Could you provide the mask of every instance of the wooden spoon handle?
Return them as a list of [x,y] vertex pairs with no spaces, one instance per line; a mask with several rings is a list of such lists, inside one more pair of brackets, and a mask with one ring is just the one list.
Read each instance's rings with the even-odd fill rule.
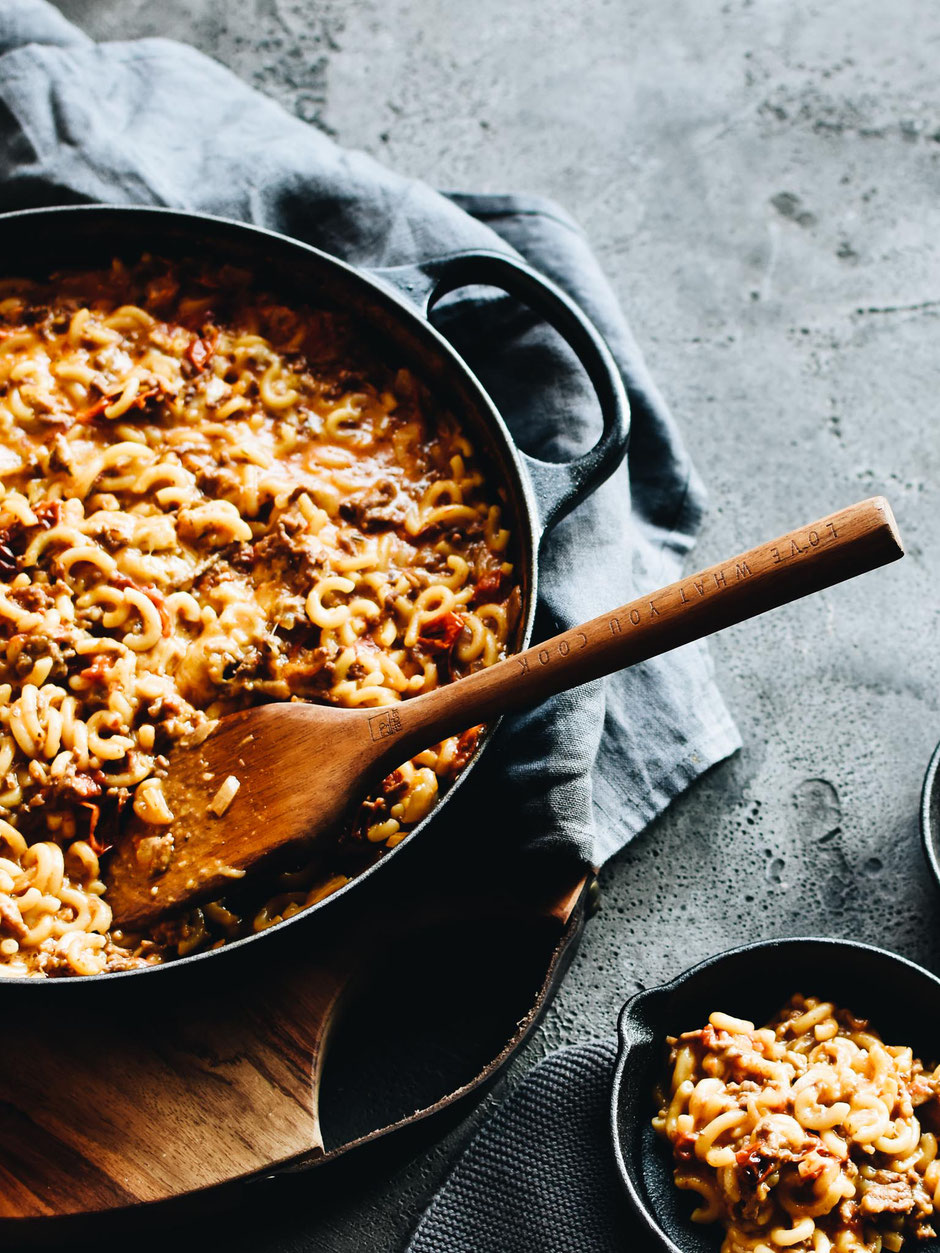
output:
[[[224,718],[214,736],[176,759],[166,786],[175,816],[171,861],[156,879],[145,854],[148,847],[125,836],[106,872],[114,918],[137,930],[165,912],[228,890],[232,880],[275,851],[329,837],[373,779],[448,735],[637,662],[898,558],[903,552],[889,505],[878,497],[856,505],[634,601],[447,686],[382,709],[339,710],[299,702],[264,705]],[[206,808],[211,791],[238,766],[240,791],[224,823],[218,823]]]
[[875,496],[655,591],[483,670],[368,719],[373,738],[395,740],[392,756],[428,745],[469,726],[488,721],[506,712],[532,707],[552,695],[665,652],[776,607],[900,558],[903,548],[891,508],[884,498]]

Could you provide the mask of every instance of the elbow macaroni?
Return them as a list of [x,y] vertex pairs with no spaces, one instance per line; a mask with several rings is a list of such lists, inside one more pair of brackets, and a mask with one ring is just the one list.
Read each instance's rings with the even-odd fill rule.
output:
[[[204,739],[218,718],[259,701],[300,699],[384,708],[503,657],[513,644],[521,605],[504,520],[506,497],[450,414],[437,410],[412,374],[365,356],[355,327],[339,314],[287,308],[253,289],[248,276],[231,269],[216,273],[146,258],[132,268],[58,275],[49,283],[0,280],[0,444],[17,452],[0,462],[0,975],[86,975],[172,958],[275,923],[317,902],[409,834],[471,755],[480,729],[444,742],[394,771],[365,803],[337,848],[335,865],[304,867],[269,884],[256,901],[242,889],[238,907],[216,901],[143,937],[113,932],[100,863],[133,814],[149,854],[162,856],[174,820],[162,788],[171,748]],[[235,798],[236,782],[217,805],[220,823]]]
[[896,1253],[906,1238],[933,1238],[932,1218],[940,1203],[940,1165],[936,1135],[924,1122],[940,1116],[940,1069],[928,1075],[909,1047],[888,1046],[861,1020],[828,1002],[796,996],[769,1025],[757,1029],[750,1022],[713,1012],[706,1027],[669,1040],[671,1070],[653,1126],[673,1147],[675,1185],[698,1195],[693,1222],[725,1224],[722,1253],[882,1253]]

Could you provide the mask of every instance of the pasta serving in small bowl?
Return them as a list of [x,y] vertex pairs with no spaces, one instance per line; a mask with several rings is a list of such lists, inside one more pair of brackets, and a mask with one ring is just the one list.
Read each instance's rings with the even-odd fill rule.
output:
[[940,1218],[940,1068],[931,1069],[940,1059],[940,979],[899,957],[861,944],[835,940],[795,939],[751,945],[708,960],[670,984],[639,995],[625,1006],[620,1023],[620,1056],[614,1088],[613,1127],[616,1160],[633,1208],[664,1249],[729,1253],[873,1253],[936,1249]]

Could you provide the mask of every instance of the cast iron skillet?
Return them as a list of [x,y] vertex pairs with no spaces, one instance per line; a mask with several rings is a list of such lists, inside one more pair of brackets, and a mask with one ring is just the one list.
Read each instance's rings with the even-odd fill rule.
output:
[[[369,271],[353,267],[321,251],[275,233],[220,218],[152,207],[64,206],[0,214],[0,275],[45,275],[57,268],[90,268],[108,264],[115,255],[132,261],[146,251],[166,258],[193,257],[248,267],[260,285],[286,300],[336,308],[350,314],[398,360],[408,364],[471,433],[477,448],[507,488],[524,604],[515,647],[528,645],[536,606],[538,549],[546,532],[611,474],[625,455],[629,432],[629,407],[619,371],[597,329],[561,290],[522,262],[497,253],[463,251],[419,265]],[[603,427],[596,445],[567,464],[542,461],[518,449],[496,407],[464,360],[428,320],[429,310],[446,294],[474,283],[500,288],[537,312],[563,336],[586,371],[598,399]],[[293,945],[300,944],[313,916],[331,907],[421,839],[429,825],[440,823],[487,746],[485,741],[433,812],[401,843],[344,888],[304,912],[263,932],[227,944],[219,949],[136,970],[72,979],[3,979],[1,994],[9,1001],[12,987],[44,989],[43,997],[76,985],[132,983],[213,961],[214,978],[221,960],[228,961],[291,927]]]
[[925,855],[937,885],[940,886],[940,744],[938,744],[931,759],[924,781],[921,804],[921,834]]
[[[908,960],[875,947],[844,940],[807,938],[777,940],[743,946],[706,960],[665,985],[638,994],[626,1003],[619,1020],[619,1053],[612,1091],[612,1129],[615,1160],[629,1200],[646,1232],[653,1237],[655,1247],[674,1253],[717,1253],[724,1232],[719,1224],[697,1225],[689,1217],[697,1201],[673,1184],[671,1150],[653,1131],[654,1087],[665,1071],[667,1056],[665,1036],[705,1025],[709,1014],[717,1009],[762,1025],[796,992],[824,997],[869,1019],[889,1044],[909,1044],[928,1067],[940,1061],[940,979]],[[939,1241],[917,1242],[918,1253],[937,1253]]]

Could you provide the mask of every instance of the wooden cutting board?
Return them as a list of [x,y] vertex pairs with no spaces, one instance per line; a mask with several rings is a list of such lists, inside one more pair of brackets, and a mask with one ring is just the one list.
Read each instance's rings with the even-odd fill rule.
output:
[[[390,878],[379,895],[349,893],[349,906],[309,935],[298,928],[305,952],[272,946],[273,957],[218,984],[213,960],[202,964],[204,976],[189,982],[146,976],[147,997],[83,999],[36,996],[36,1010],[3,1020],[5,1062],[0,1079],[0,1243],[8,1245],[78,1220],[131,1211],[285,1170],[309,1169],[443,1111],[481,1088],[525,1040],[549,1000],[574,949],[591,899],[591,876],[569,866],[521,889],[518,882],[464,876],[458,891],[420,877],[395,886]],[[389,1105],[385,1076],[378,1083],[370,1065],[377,1050],[395,1050],[394,1035],[399,1019],[413,1030],[406,1056],[438,1026],[446,1034],[445,997],[464,999],[459,1056],[435,1089],[433,1067],[417,1055],[411,1089],[404,1083],[399,1109]],[[384,1004],[385,1022],[344,1031],[344,1025]],[[323,1128],[325,1096],[333,1126]],[[340,1040],[332,1058],[326,1046]]]

